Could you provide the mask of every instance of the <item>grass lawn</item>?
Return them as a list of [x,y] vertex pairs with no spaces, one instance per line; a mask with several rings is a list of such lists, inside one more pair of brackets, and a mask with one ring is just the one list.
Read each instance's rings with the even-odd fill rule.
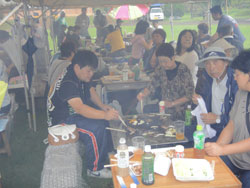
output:
[[[197,17],[193,19],[189,18],[191,16],[186,14],[181,20],[175,20],[173,29],[174,31],[174,39],[172,39],[172,36],[171,29],[169,21],[160,23],[161,24],[162,24],[167,34],[167,42],[169,42],[173,40],[177,41],[179,33],[183,30],[186,29],[193,29],[198,31],[197,27],[197,23],[201,23],[202,22],[202,18],[201,17]],[[239,26],[241,31],[246,38],[246,40],[244,44],[244,48],[246,49],[250,49],[250,33],[249,35],[250,28],[250,24],[240,24]],[[130,22],[126,20],[122,26],[123,32],[129,33],[133,33],[135,28],[135,21]],[[235,9],[230,9],[233,13],[233,15],[237,15],[238,17],[236,18],[248,18],[244,12],[248,10],[249,12],[249,9],[242,9],[243,13],[240,12]],[[96,30],[92,23],[89,28],[89,32],[92,38],[96,38]],[[75,17],[71,17],[67,18],[68,25],[74,25],[75,19]],[[217,24],[212,24],[211,33],[212,34],[214,34],[216,30],[217,26]],[[90,17],[90,20],[93,20],[93,17]],[[191,24],[186,24],[189,23]]]

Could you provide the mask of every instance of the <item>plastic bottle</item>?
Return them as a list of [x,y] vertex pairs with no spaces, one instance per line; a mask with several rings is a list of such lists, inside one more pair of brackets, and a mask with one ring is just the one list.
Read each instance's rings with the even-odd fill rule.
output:
[[204,134],[202,125],[197,125],[196,130],[193,134],[194,144],[194,157],[197,158],[204,158],[205,153],[204,148],[205,138],[205,134]]
[[134,64],[133,70],[135,77],[134,78],[136,81],[139,80],[140,74],[140,68],[138,64],[136,64],[135,66]]
[[123,79],[125,81],[129,80],[128,79],[129,69],[128,63],[125,63],[122,71]]
[[186,110],[185,113],[185,124],[186,126],[190,126],[192,122],[191,106],[192,105],[188,105]]
[[154,184],[154,156],[151,152],[151,147],[150,145],[146,145],[145,147],[145,151],[142,157],[142,183],[146,185],[150,185]]
[[122,177],[125,177],[129,175],[129,154],[128,147],[127,147],[125,138],[120,138],[119,142],[119,146],[117,148],[117,157],[118,171],[118,175]]

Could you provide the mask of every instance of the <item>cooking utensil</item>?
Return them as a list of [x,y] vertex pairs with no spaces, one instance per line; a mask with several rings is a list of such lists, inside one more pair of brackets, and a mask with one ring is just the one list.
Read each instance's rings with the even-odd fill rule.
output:
[[128,126],[127,125],[121,117],[119,114],[118,118],[119,116],[119,119],[126,128],[128,128]]
[[143,115],[143,100],[140,101],[141,112]]
[[127,131],[122,129],[118,129],[107,127],[105,128],[108,130],[116,131],[121,132],[127,132]]

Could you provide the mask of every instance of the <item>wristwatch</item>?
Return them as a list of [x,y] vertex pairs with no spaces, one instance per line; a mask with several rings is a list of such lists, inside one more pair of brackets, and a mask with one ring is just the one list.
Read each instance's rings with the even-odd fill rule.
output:
[[218,114],[216,121],[216,122],[218,125],[221,121],[220,116]]

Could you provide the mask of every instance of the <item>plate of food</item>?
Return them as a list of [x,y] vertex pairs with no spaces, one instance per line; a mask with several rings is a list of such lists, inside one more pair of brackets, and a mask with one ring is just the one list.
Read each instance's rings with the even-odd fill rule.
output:
[[142,174],[142,165],[139,163],[135,163],[129,166],[129,167],[132,172],[135,176],[141,176]]
[[174,175],[178,181],[210,181],[214,179],[214,176],[212,168],[210,164],[207,160],[203,159],[199,159],[181,158],[173,158],[172,161]]

